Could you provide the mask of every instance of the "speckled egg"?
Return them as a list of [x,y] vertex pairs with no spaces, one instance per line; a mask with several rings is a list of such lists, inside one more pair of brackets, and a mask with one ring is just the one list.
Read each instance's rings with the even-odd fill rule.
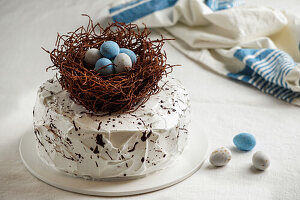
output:
[[248,151],[252,150],[255,146],[256,145],[256,141],[255,137],[251,134],[247,133],[241,133],[237,135],[233,138],[233,142],[238,149],[244,151]]
[[120,53],[119,56],[118,54],[114,60],[115,68],[116,73],[120,73],[125,71],[129,71],[131,69],[132,65],[132,63],[130,57],[126,54],[124,53]]
[[114,72],[114,67],[112,63],[109,59],[105,58],[102,58],[98,60],[95,65],[95,69],[100,75],[104,75],[105,76],[111,74],[115,73]]
[[222,147],[221,147],[212,152],[210,156],[209,160],[211,164],[217,167],[219,167],[227,165],[229,161],[230,161],[232,157],[231,152],[228,148]]
[[101,57],[101,55],[99,49],[94,48],[90,48],[92,49],[89,49],[86,51],[84,59],[86,63],[90,64],[91,65],[95,65],[95,64]]
[[109,59],[113,59],[120,53],[120,49],[118,44],[116,42],[112,41],[107,41],[105,42],[101,45],[100,50],[101,55],[102,55],[107,58]]
[[135,63],[137,59],[136,55],[132,50],[125,48],[120,48],[120,53],[124,53],[128,55],[130,58],[133,65]]
[[258,151],[253,155],[252,159],[253,165],[256,169],[260,170],[264,170],[268,168],[270,164],[270,160],[268,156],[269,155],[267,155],[263,152],[262,151]]

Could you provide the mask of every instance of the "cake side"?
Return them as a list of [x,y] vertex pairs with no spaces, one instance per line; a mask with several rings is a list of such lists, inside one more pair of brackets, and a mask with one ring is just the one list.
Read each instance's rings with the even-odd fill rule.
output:
[[159,93],[151,96],[147,102],[134,112],[121,114],[115,113],[103,116],[99,113],[95,114],[87,110],[82,106],[77,104],[71,100],[67,91],[62,89],[60,84],[52,78],[42,85],[38,92],[36,104],[34,110],[34,131],[38,142],[37,146],[40,157],[50,165],[57,169],[79,176],[84,176],[95,179],[122,177],[139,177],[164,168],[168,166],[183,150],[185,146],[187,138],[190,113],[189,100],[188,94],[179,81],[173,78],[167,77],[160,81],[160,85],[163,86]]

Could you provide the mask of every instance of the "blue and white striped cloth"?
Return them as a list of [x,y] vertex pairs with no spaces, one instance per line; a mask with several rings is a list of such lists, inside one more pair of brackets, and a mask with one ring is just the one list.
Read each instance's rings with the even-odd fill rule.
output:
[[[300,88],[299,84],[300,76],[300,68],[294,60],[300,61],[299,45],[300,37],[300,19],[287,15],[275,10],[263,7],[253,8],[241,6],[244,2],[243,0],[206,0],[202,2],[197,0],[129,0],[121,1],[110,7],[109,11],[111,20],[128,23],[136,23],[141,26],[144,22],[149,27],[155,28],[162,33],[170,37],[175,37],[177,41],[170,43],[183,53],[202,64],[203,64],[220,74],[239,81],[249,84],[265,93],[287,102],[300,105]],[[269,36],[277,34],[277,40]],[[277,48],[277,46],[283,47],[286,52]],[[290,30],[291,34],[287,35],[286,29]],[[288,42],[285,42],[284,37],[289,37]],[[299,31],[295,33],[295,29]]]
[[292,58],[287,54],[282,51],[274,49],[238,49],[233,56],[243,62],[245,66],[243,70],[237,73],[228,73],[228,76],[234,79],[236,79],[244,82],[250,84],[263,92],[290,103],[296,98],[300,97],[300,92],[294,92],[290,89],[288,84],[285,78],[290,71],[294,69],[296,65]]
[[214,11],[222,10],[231,8],[242,5],[245,3],[243,0],[206,0],[205,3],[208,7],[209,7]]
[[[142,0],[134,0],[119,5],[111,8],[110,7],[109,12],[112,14],[116,14],[112,16],[112,20],[126,23],[130,23],[145,16],[149,15],[157,11],[163,10],[170,7],[174,6],[176,4],[177,0],[166,0],[168,1],[160,0],[152,0],[148,1]],[[123,12],[118,12],[118,11],[122,11]]]

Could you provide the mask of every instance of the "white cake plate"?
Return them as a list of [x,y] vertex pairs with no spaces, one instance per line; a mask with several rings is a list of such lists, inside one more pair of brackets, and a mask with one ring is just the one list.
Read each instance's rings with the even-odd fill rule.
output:
[[24,135],[20,142],[19,150],[23,163],[30,172],[39,179],[55,187],[69,191],[83,194],[101,196],[123,196],[139,194],[155,191],[171,186],[184,180],[196,172],[201,166],[206,157],[208,146],[207,136],[203,133],[199,133],[196,131],[190,131],[188,145],[180,157],[170,167],[142,178],[132,180],[120,181],[111,181],[111,182],[87,180],[80,178],[70,176],[51,167],[42,162],[38,156],[36,148],[36,141],[33,132],[29,132]]

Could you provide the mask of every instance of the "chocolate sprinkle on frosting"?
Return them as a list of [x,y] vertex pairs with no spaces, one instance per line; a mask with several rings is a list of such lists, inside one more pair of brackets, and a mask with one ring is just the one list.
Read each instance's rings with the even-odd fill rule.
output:
[[134,151],[136,146],[138,143],[137,141],[134,145],[134,147],[127,152],[133,152]]
[[93,152],[95,153],[93,154],[98,154],[99,153],[98,146],[96,146]]
[[99,124],[97,130],[99,131],[101,127],[102,122],[99,122]]
[[75,131],[78,131],[78,129],[75,124],[75,121],[73,121],[73,123]]
[[[142,136],[141,139],[144,143],[151,136],[152,133],[152,130],[149,131],[149,133],[147,134],[147,131],[144,131]],[[147,135],[146,134],[147,134]]]
[[100,145],[100,146],[104,148],[105,143],[104,143],[102,134],[98,134],[96,137],[96,143]]

